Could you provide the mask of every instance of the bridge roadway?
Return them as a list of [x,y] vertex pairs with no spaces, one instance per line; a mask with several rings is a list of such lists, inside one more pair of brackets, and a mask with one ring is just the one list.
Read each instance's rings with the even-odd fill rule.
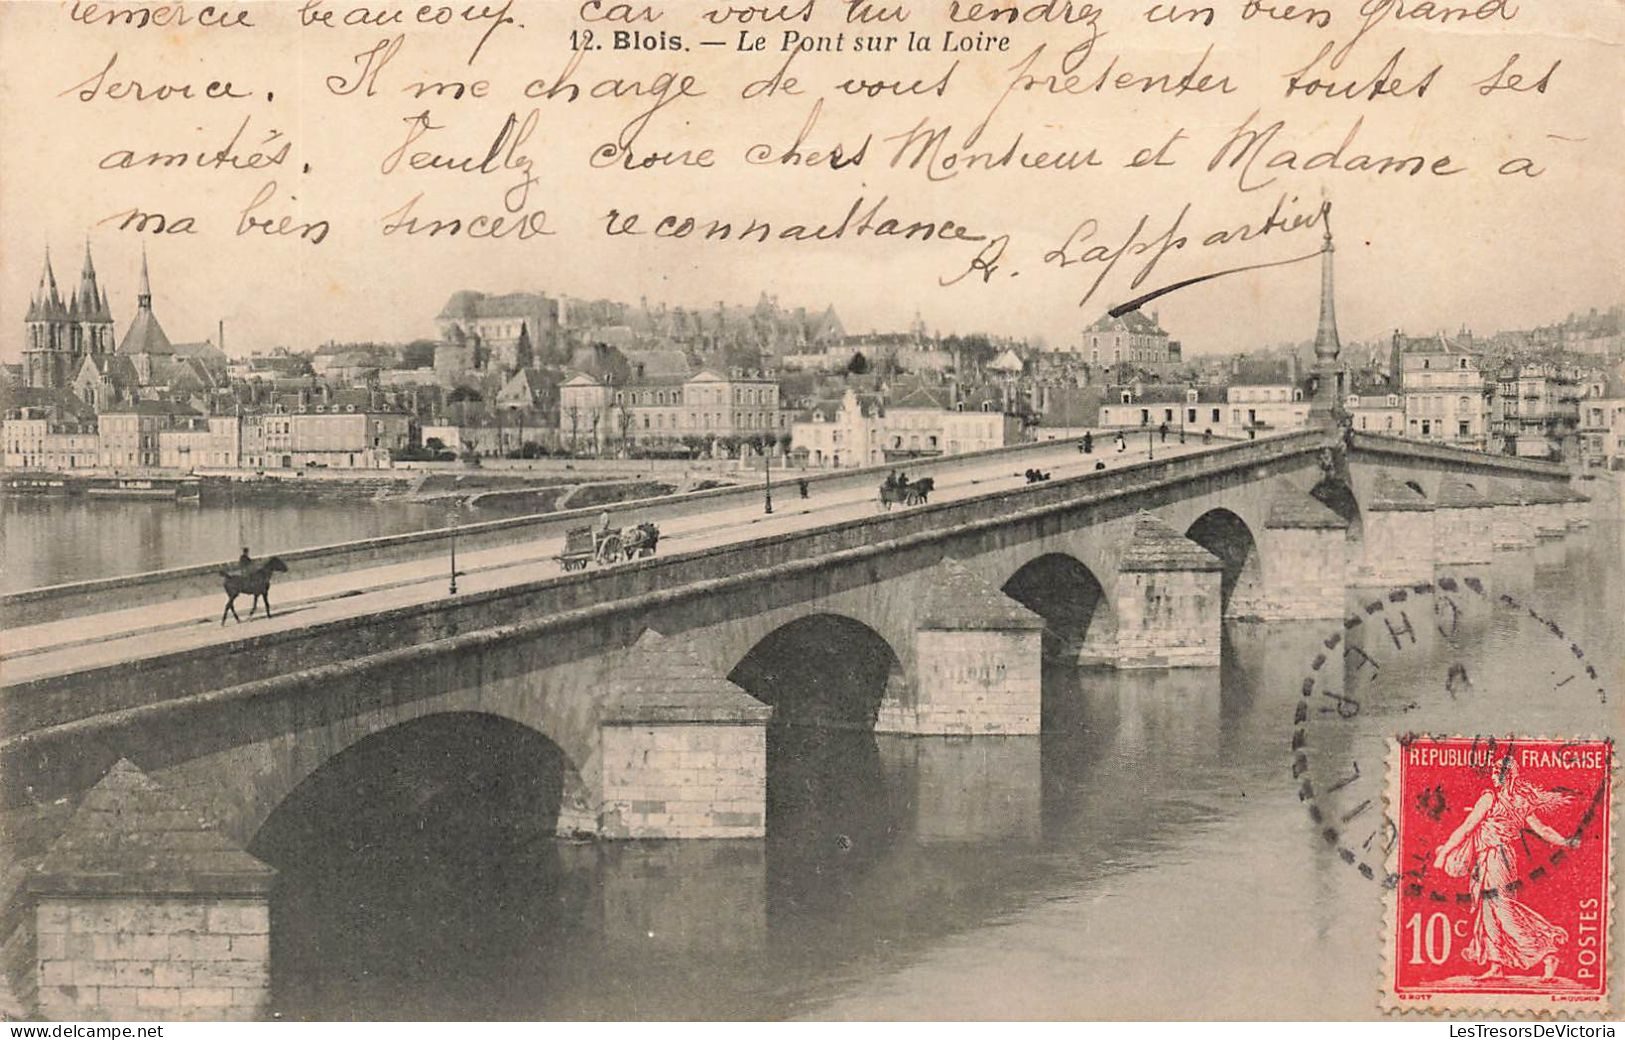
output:
[[[198,648],[239,638],[246,632],[237,622],[219,623],[223,595],[190,597],[8,629],[0,650],[0,670],[7,685]],[[239,597],[239,612],[255,634],[288,630],[447,598],[450,560],[444,556],[354,570],[300,581],[294,573],[272,587],[274,617],[247,619],[247,597]],[[715,510],[664,520],[659,506],[609,507],[618,524],[651,520],[661,524],[661,554],[709,548],[769,535],[807,530],[875,513],[876,488],[815,489],[808,500],[798,498],[793,481],[774,493],[775,513],[764,515],[761,500],[721,502]],[[1075,441],[1056,441],[1054,451],[1029,450],[1014,458],[995,454],[979,464],[932,476],[938,481],[931,501],[952,501],[1025,486],[1024,469],[1035,466],[1057,477],[1091,471],[1098,460],[1110,469],[1146,459],[1144,438],[1131,438],[1129,450],[1118,454],[1109,435],[1100,435],[1093,455],[1080,454]],[[458,593],[483,592],[557,576],[562,538],[550,537],[458,555]],[[1183,445],[1172,439],[1155,447],[1158,460],[1216,450],[1231,441],[1205,446],[1195,439]]]

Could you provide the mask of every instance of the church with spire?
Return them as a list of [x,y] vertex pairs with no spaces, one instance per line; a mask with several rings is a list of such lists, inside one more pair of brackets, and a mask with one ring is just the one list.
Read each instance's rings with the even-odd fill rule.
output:
[[79,286],[64,298],[55,279],[48,247],[39,283],[31,299],[25,318],[26,333],[23,354],[23,383],[30,388],[61,389],[69,386],[86,357],[113,354],[113,321],[106,291],[98,283],[89,244],[87,239]]
[[99,283],[87,240],[79,287],[72,294],[64,294],[58,285],[47,249],[43,271],[26,313],[21,386],[36,390],[69,391],[95,410],[165,397],[200,401],[226,384],[226,356],[214,343],[172,343],[155,314],[147,255],[143,248],[135,314],[115,349],[114,323],[107,289]]

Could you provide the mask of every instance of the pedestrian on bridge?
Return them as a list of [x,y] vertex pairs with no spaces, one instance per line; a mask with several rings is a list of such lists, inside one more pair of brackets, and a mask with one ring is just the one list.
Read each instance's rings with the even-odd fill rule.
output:
[[798,480],[798,490],[800,499],[807,499],[809,496],[809,487],[807,479],[802,478]]
[[1116,451],[1119,453],[1126,451],[1126,438],[1123,432],[1119,431],[1116,436]]
[[1092,454],[1093,448],[1093,437],[1091,431],[1086,431],[1082,440],[1081,449],[1085,454]]
[[1159,427],[1159,440],[1164,443],[1166,443],[1169,428],[1167,423],[1163,422]]

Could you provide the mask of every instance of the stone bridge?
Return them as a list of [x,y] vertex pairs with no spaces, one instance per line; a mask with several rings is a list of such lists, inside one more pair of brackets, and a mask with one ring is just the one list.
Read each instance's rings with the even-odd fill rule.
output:
[[[39,910],[72,921],[94,868],[62,852],[91,809],[129,790],[159,807],[134,841],[182,860],[155,882],[132,870],[125,897],[237,908],[263,906],[265,881],[243,864],[273,830],[293,826],[336,778],[355,785],[402,754],[515,755],[540,777],[517,824],[533,831],[610,838],[749,838],[764,835],[767,722],[866,728],[905,734],[1016,735],[1041,731],[1045,658],[1127,669],[1216,667],[1222,618],[1341,618],[1348,586],[1428,582],[1436,568],[1481,561],[1583,523],[1562,467],[1375,437],[1304,431],[1190,455],[534,582],[275,633],[227,636],[207,647],[54,674],[0,687],[1,753],[9,811],[78,802],[79,814],[40,829],[38,849],[67,827],[42,870],[26,864]],[[117,1005],[38,982],[40,1005],[102,1014]],[[210,844],[220,870],[193,870],[181,850]],[[245,1015],[255,1009],[253,978],[243,983]]]

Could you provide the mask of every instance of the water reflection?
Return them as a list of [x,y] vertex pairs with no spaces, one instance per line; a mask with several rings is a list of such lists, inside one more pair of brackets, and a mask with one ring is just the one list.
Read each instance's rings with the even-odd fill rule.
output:
[[[1617,717],[1557,682],[1551,636],[1514,611],[1490,609],[1501,592],[1519,588],[1596,656],[1604,682],[1618,684],[1621,592],[1610,582],[1534,580],[1537,554],[1526,551],[1474,570],[1487,595],[1458,590],[1395,599],[1365,590],[1347,604],[1363,622],[1226,623],[1221,668],[1125,673],[1047,663],[1042,738],[915,738],[787,725],[769,732],[769,837],[761,842],[593,844],[511,843],[469,832],[445,858],[301,846],[279,884],[273,969],[278,1009],[294,1016],[635,1018],[1109,1016],[1114,1014],[1369,1017],[1381,924],[1381,890],[1332,853],[1308,818],[1290,762],[1296,713],[1307,712],[1308,756],[1323,787],[1346,775],[1356,779],[1325,798],[1355,849],[1380,848],[1385,742],[1398,731],[1618,731]],[[1573,573],[1620,574],[1618,531],[1608,527],[1563,547]],[[1303,707],[1302,684],[1324,654],[1315,694]],[[1358,699],[1358,710],[1339,710],[1339,695]]]
[[0,591],[10,592],[34,587],[234,559],[244,544],[256,554],[429,529],[445,523],[445,507],[397,501],[341,499],[218,498],[197,506],[152,500],[125,500],[12,495],[0,497]]

